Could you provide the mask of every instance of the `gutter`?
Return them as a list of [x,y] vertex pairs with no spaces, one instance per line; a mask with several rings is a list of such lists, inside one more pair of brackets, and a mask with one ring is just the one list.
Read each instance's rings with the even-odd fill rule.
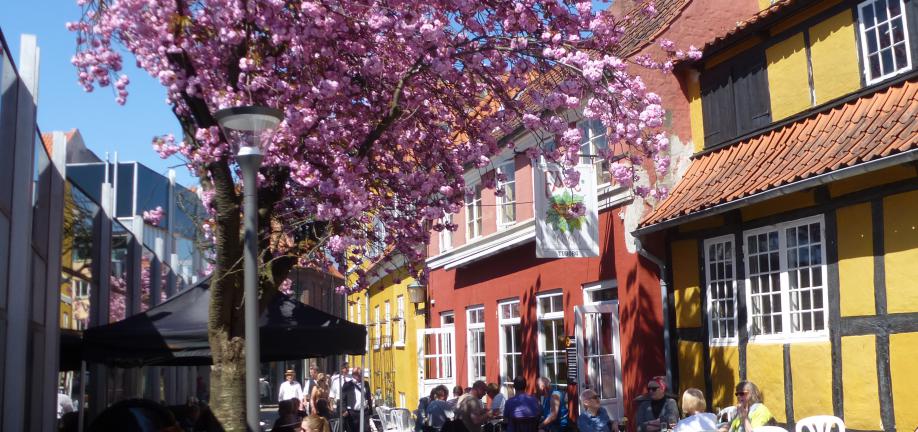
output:
[[716,205],[690,214],[636,229],[631,235],[638,237],[710,216],[727,212],[735,209],[769,200],[781,196],[790,194],[821,185],[867,173],[918,160],[918,149],[913,149],[899,154],[882,158],[843,168],[764,191],[736,200]]
[[659,283],[661,291],[661,296],[663,323],[664,353],[665,362],[666,382],[668,388],[672,388],[673,381],[671,344],[669,300],[668,285],[666,279],[667,267],[665,262],[648,251],[644,248],[640,238],[636,237],[635,242],[638,254],[655,264],[659,269]]

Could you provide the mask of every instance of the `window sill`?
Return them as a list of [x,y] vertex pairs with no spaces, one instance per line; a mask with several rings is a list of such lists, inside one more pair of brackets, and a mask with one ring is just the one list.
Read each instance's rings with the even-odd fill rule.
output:
[[396,342],[394,345],[395,349],[396,348],[404,349],[406,346],[407,345],[403,342]]
[[812,342],[828,342],[830,339],[828,331],[822,332],[803,333],[780,335],[762,335],[750,337],[748,343],[764,345],[771,344],[799,343]]
[[709,340],[709,346],[714,347],[733,347],[738,346],[738,339],[734,338],[730,339]]

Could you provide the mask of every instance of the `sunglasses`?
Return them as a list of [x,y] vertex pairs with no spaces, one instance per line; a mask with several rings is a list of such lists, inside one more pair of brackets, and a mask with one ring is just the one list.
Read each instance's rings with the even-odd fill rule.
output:
[[740,396],[744,396],[748,394],[748,391],[744,391],[742,392],[737,392],[736,391],[735,396],[739,397]]
[[649,386],[648,385],[647,390],[652,392],[657,390],[661,387],[655,386]]

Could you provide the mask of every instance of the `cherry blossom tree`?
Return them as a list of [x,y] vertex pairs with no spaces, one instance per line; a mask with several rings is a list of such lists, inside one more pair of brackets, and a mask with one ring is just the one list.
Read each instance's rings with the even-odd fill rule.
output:
[[[124,50],[167,89],[167,101],[184,130],[181,139],[168,135],[154,139],[154,148],[164,157],[179,153],[201,181],[203,197],[212,219],[208,224],[215,248],[209,327],[213,362],[211,391],[214,411],[227,430],[244,430],[244,351],[241,278],[240,183],[234,152],[212,116],[217,109],[242,105],[261,105],[281,109],[286,117],[267,146],[259,180],[260,302],[263,307],[276,292],[294,265],[337,266],[355,282],[341,291],[362,290],[365,276],[358,265],[370,248],[381,245],[421,270],[430,229],[456,229],[436,222],[446,214],[460,211],[467,190],[462,175],[468,168],[490,169],[490,158],[516,143],[506,137],[526,129],[556,143],[551,149],[529,148],[530,156],[543,155],[567,168],[568,181],[576,181],[581,137],[569,113],[600,120],[609,130],[609,143],[624,152],[604,152],[615,180],[629,186],[647,166],[648,172],[668,166],[660,98],[648,90],[635,70],[671,68],[671,57],[698,55],[696,51],[678,52],[672,44],[663,45],[659,62],[645,57],[633,62],[615,55],[626,18],[595,11],[590,0],[79,0],[84,18],[67,26],[77,34],[78,50],[72,61],[86,90],[113,85],[118,104],[127,102],[129,81],[122,71]],[[643,184],[636,192],[661,196],[666,192]],[[635,13],[654,13],[652,2]],[[424,269],[416,277],[425,282]]]

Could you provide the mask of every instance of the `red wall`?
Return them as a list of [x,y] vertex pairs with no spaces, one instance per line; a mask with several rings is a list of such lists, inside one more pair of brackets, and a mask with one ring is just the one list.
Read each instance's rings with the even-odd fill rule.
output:
[[582,285],[614,278],[618,283],[623,379],[626,413],[632,418],[628,401],[640,394],[651,376],[665,374],[659,282],[652,264],[644,263],[650,270],[638,265],[638,255],[628,253],[622,241],[624,230],[618,209],[610,209],[600,214],[600,258],[535,259],[535,243],[531,242],[458,269],[431,271],[430,295],[435,301],[431,308],[430,327],[439,327],[440,312],[455,312],[457,383],[467,385],[468,368],[465,311],[468,306],[485,305],[486,366],[488,381],[497,382],[500,370],[497,306],[498,301],[519,297],[521,304],[521,319],[523,330],[523,369],[528,380],[534,384],[539,369],[538,344],[536,322],[536,294],[559,289],[563,291],[566,335],[574,335],[574,320],[573,307],[583,304]]

